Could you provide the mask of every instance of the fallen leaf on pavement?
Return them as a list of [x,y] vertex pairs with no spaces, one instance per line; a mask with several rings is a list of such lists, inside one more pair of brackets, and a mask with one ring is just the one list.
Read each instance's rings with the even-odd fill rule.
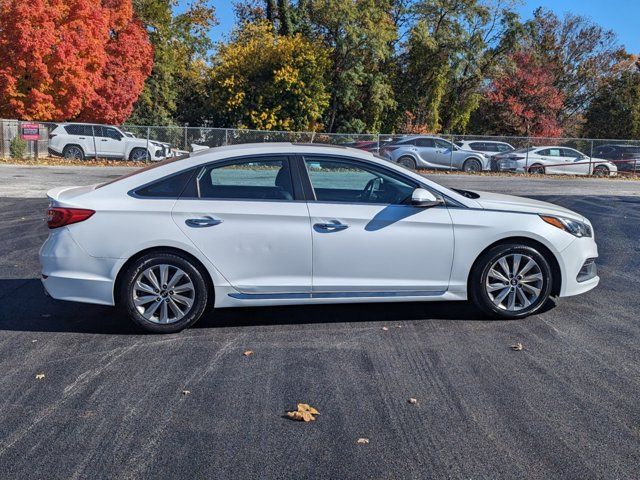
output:
[[182,395],[189,395],[191,392],[188,390],[183,390],[182,393]]
[[319,411],[307,404],[298,403],[297,410],[287,412],[287,416],[294,420],[308,422],[316,420],[315,416],[320,415]]
[[383,332],[384,331],[388,331],[388,327],[382,327]]
[[35,378],[39,380],[43,379],[45,378],[45,374],[43,373],[39,373],[35,375]]
[[357,443],[360,444],[369,444],[369,439],[367,438],[358,438]]
[[243,353],[244,356],[249,356],[253,355],[254,352],[252,350],[248,350]]
[[512,345],[511,344],[511,349],[516,351],[520,351],[524,349],[524,345],[523,347],[522,343],[517,343]]
[[415,398],[409,398],[408,402],[411,404],[417,404],[417,399]]

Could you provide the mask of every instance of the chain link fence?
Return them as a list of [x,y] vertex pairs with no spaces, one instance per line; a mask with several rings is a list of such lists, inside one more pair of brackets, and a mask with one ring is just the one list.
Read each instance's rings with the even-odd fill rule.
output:
[[[323,133],[311,132],[267,131],[242,129],[178,126],[152,126],[126,125],[119,127],[95,124],[66,124],[39,122],[39,135],[37,140],[27,140],[24,150],[13,148],[23,132],[24,122],[13,120],[0,120],[0,157],[9,157],[18,153],[28,158],[54,156],[70,158],[69,145],[76,145],[74,159],[103,159],[137,161],[155,161],[213,147],[247,143],[280,142],[328,144],[346,146],[368,151],[390,158],[386,153],[392,146],[404,143],[413,135]],[[640,140],[608,140],[604,139],[455,135],[421,136],[437,140],[432,148],[438,151],[441,160],[435,164],[428,161],[429,148],[414,144],[415,155],[423,155],[426,161],[419,160],[416,167],[429,166],[447,170],[464,169],[455,159],[460,156],[460,151],[470,151],[486,160],[486,169],[497,171],[513,171],[521,173],[544,173],[589,174],[597,173],[597,167],[605,161],[616,166],[619,174],[637,175],[640,171]],[[83,126],[69,128],[70,125]]]

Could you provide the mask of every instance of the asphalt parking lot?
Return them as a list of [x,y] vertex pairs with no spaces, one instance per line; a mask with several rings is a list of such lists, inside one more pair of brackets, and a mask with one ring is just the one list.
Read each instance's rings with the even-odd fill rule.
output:
[[[615,180],[536,179],[439,175],[433,178],[450,186],[498,191],[554,202],[582,213],[592,220],[600,250],[601,286],[585,295],[565,299],[538,316],[518,321],[483,321],[471,307],[458,303],[426,303],[289,307],[219,310],[191,329],[171,336],[140,335],[115,309],[54,301],[43,295],[36,252],[46,237],[44,190],[58,185],[95,183],[123,172],[115,169],[80,169],[0,166],[0,464],[2,478],[92,479],[105,478],[311,478],[387,478],[544,479],[555,478],[632,479],[640,477],[640,299],[640,183]],[[317,421],[306,424],[288,420],[284,413],[302,401],[322,412]],[[509,347],[518,341],[525,346],[521,352]]]

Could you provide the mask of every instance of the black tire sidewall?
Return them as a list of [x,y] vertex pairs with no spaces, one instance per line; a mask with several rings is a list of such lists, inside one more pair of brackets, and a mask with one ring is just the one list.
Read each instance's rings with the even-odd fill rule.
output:
[[532,174],[545,174],[545,170],[543,165],[539,164],[535,164],[530,167],[529,168],[529,173]]
[[76,145],[68,145],[64,147],[63,152],[63,158],[67,159],[68,160],[73,160],[76,158],[74,157],[67,157],[67,153],[70,149],[74,148],[77,148],[80,152],[80,156],[79,160],[84,160],[85,157],[84,152],[81,147],[80,147]]
[[595,176],[608,176],[610,172],[608,167],[600,165],[601,166],[596,166],[593,172],[594,177]]
[[[146,152],[144,148],[136,147],[130,152],[129,159],[131,161],[146,161],[150,160],[150,156],[148,151],[147,150]],[[135,160],[134,158],[134,154],[139,151],[145,152],[144,153],[144,158],[141,160]]]
[[[469,289],[469,296],[474,304],[490,317],[504,319],[515,319],[522,318],[536,313],[546,304],[553,287],[553,277],[551,268],[546,257],[533,247],[520,244],[502,244],[494,247],[483,254],[474,265],[470,276]],[[543,287],[539,297],[535,303],[525,309],[514,312],[508,312],[495,306],[489,297],[484,287],[490,266],[499,258],[510,253],[520,253],[531,256],[539,265],[543,275]]]
[[[465,160],[463,166],[463,171],[467,172],[468,173],[478,173],[482,171],[482,163],[478,160],[474,158],[473,158]],[[471,170],[467,170],[467,166],[472,164],[475,164],[478,168],[475,170],[469,169]]]
[[[131,320],[146,332],[153,333],[175,333],[189,327],[199,320],[205,311],[209,302],[209,290],[202,271],[188,259],[180,255],[173,253],[158,252],[144,255],[129,265],[123,275],[119,295],[119,302]],[[140,273],[149,267],[163,263],[178,267],[188,274],[195,288],[195,300],[192,309],[184,318],[177,322],[165,325],[157,324],[149,321],[140,314],[134,305],[131,293],[134,282]]]
[[398,161],[399,164],[404,166],[414,171],[417,167],[416,161],[413,158],[405,156],[401,157]]

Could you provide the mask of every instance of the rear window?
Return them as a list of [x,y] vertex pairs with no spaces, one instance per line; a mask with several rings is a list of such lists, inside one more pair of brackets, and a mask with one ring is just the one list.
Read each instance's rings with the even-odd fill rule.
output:
[[157,162],[155,162],[149,165],[122,176],[101,184],[95,188],[100,188],[117,182],[122,180],[159,167],[189,158],[189,154],[179,156],[170,158]]
[[196,172],[200,167],[197,167],[175,174],[169,176],[137,189],[135,192],[136,196],[155,198],[178,198],[183,193],[194,176]]

